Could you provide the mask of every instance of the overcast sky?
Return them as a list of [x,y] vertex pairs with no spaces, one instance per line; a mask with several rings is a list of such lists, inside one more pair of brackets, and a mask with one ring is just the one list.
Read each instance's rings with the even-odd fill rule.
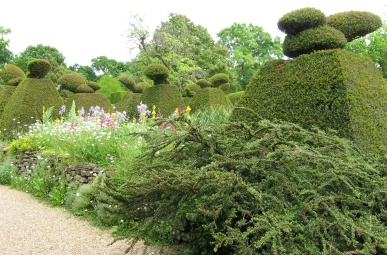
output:
[[204,0],[97,0],[90,1],[82,0],[8,0],[1,4],[0,25],[11,29],[12,33],[6,37],[11,40],[9,49],[15,54],[22,52],[30,45],[35,46],[39,44],[54,47],[65,56],[67,65],[72,65],[76,63],[83,65],[90,65],[93,58],[103,56],[120,61],[130,61],[133,56],[129,50],[126,36],[131,15],[137,14],[143,18],[150,31],[154,30],[163,21],[168,20],[169,13],[175,13],[185,15],[193,22],[206,28],[215,40],[219,31],[230,26],[235,22],[240,23],[252,24],[261,27],[273,37],[277,36],[284,37],[283,33],[277,29],[277,23],[280,17],[291,11],[306,7],[314,7],[324,12],[326,16],[339,12],[353,10],[368,11],[381,16],[383,20],[387,20],[387,0],[353,0],[349,1],[295,0],[271,0],[267,1],[247,0],[226,1]]

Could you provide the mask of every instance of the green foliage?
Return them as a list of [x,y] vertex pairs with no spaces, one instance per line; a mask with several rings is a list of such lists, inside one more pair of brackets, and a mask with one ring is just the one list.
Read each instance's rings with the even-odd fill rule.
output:
[[283,51],[285,55],[291,58],[297,57],[302,54],[308,54],[318,50],[337,49],[335,48],[341,49],[346,46],[347,41],[344,35],[338,30],[334,28],[327,26],[319,26],[321,27],[312,28],[305,30],[301,32],[296,35],[287,35],[284,40],[283,45]]
[[[309,128],[316,126],[324,130],[332,129],[337,130],[339,136],[352,139],[361,149],[370,151],[383,152],[387,143],[385,135],[387,126],[387,120],[384,111],[387,101],[387,89],[386,84],[372,60],[361,55],[343,50],[327,50],[301,56],[293,60],[272,62],[264,65],[246,89],[245,94],[238,106],[249,108],[263,118],[272,120],[277,119],[298,123],[304,127]],[[246,117],[233,114],[232,119],[247,121]]]
[[6,64],[5,67],[0,70],[0,78],[4,81],[6,85],[11,85],[12,82],[12,86],[17,86],[20,82],[22,80],[18,80],[20,81],[16,83],[12,81],[16,81],[13,79],[17,79],[21,78],[21,79],[25,78],[26,75],[25,74],[20,68],[12,64]]
[[69,70],[76,72],[85,78],[85,80],[95,82],[97,81],[99,77],[94,71],[92,67],[88,66],[83,66],[78,64],[74,64],[74,65],[69,67]]
[[91,66],[94,72],[94,73],[98,73],[102,72],[104,76],[109,74],[115,77],[119,76],[119,74],[130,70],[131,67],[130,67],[129,63],[125,62],[120,62],[113,59],[110,59],[105,56],[100,56],[91,60],[92,64]]
[[31,61],[30,61],[27,66],[28,70],[28,75],[26,75],[30,78],[38,78],[40,79],[45,77],[50,70],[51,68],[51,66],[50,62],[44,59],[35,59]]
[[70,109],[73,101],[75,102],[76,110],[77,113],[83,107],[87,112],[91,107],[95,107],[97,106],[104,109],[105,112],[111,112],[112,110],[112,106],[110,102],[106,97],[104,94],[90,93],[75,93],[68,98],[65,103],[66,109]]
[[88,83],[87,81],[87,85],[93,89],[95,91],[99,90],[101,87],[98,83],[93,81],[89,81]]
[[213,75],[209,80],[210,85],[211,83],[211,87],[215,87],[216,88],[220,87],[220,85],[230,82],[229,77],[227,74],[223,73],[220,73]]
[[[168,136],[163,136],[156,130],[148,135],[148,152],[124,173],[112,174],[101,189],[115,199],[124,214],[124,220],[137,219],[130,226],[138,237],[152,238],[167,241],[173,238],[183,244],[181,254],[371,254],[386,254],[387,248],[385,171],[382,163],[361,154],[351,142],[317,129],[309,131],[291,123],[262,120],[251,126],[241,123],[230,123],[225,126],[216,125],[204,130],[190,125],[185,132],[175,132]],[[158,230],[156,237],[154,229]]]
[[6,64],[11,62],[13,58],[13,53],[8,49],[10,41],[9,39],[5,39],[4,37],[9,34],[11,33],[11,29],[0,26],[0,36],[1,34],[0,43],[0,65]]
[[85,79],[80,75],[76,73],[67,73],[58,78],[58,82],[60,85],[61,86],[60,89],[63,90],[63,89],[68,90],[74,93],[75,93],[78,86],[86,83]]
[[169,75],[169,71],[167,67],[165,65],[161,64],[150,64],[145,70],[145,74],[149,79],[153,80],[154,84],[154,85],[167,84],[168,82],[167,80]]
[[224,83],[219,86],[219,87],[226,95],[230,93],[236,92],[236,86],[230,83]]
[[87,84],[82,84],[80,85],[76,88],[75,93],[94,93],[94,89],[92,88]]
[[136,82],[135,82],[134,78],[128,75],[125,75],[118,78],[119,83],[120,82],[128,89],[135,93],[140,93],[140,92],[136,86]]
[[189,97],[193,97],[195,95],[197,91],[201,89],[201,87],[199,85],[192,83],[193,84],[189,84],[184,87],[185,93],[186,96]]
[[11,96],[15,90],[16,88],[15,86],[11,86],[3,85],[4,86],[0,86],[0,117],[3,112],[3,110],[5,106],[9,100]]
[[125,91],[122,86],[120,82],[115,78],[110,76],[109,74],[105,74],[99,79],[98,84],[102,87],[97,91],[95,92],[98,94],[104,94],[110,101],[111,97],[111,94],[117,92],[121,91]]
[[63,103],[63,99],[61,98],[52,81],[47,79],[36,79],[26,78],[18,85],[5,106],[1,119],[1,130],[9,133],[14,132],[16,133],[22,129],[25,129],[27,125],[35,123],[38,121],[42,122],[43,108],[47,109],[53,106],[54,108],[54,113],[52,117],[56,119],[58,111]]
[[119,91],[117,92],[113,92],[110,97],[110,101],[112,104],[116,104],[118,102],[123,98],[124,98],[126,94],[131,93],[133,92],[125,91]]
[[138,87],[140,92],[142,92],[146,89],[152,86],[153,85],[148,84],[150,83],[144,82],[140,82],[135,85]]
[[246,91],[237,91],[239,92],[235,92],[227,94],[228,98],[229,98],[231,103],[235,106],[239,104],[239,102],[243,96],[245,92]]
[[278,29],[288,35],[295,35],[307,29],[314,28],[325,25],[326,21],[325,14],[321,11],[315,8],[306,7],[308,8],[303,8],[295,10],[284,15],[280,18],[277,24],[278,25]]
[[233,109],[232,107],[221,105],[214,105],[216,106],[212,106],[194,111],[191,116],[190,123],[194,126],[198,127],[199,128],[208,128],[212,126],[221,125],[225,123],[228,121]]
[[232,107],[232,105],[229,99],[221,89],[217,88],[205,88],[198,91],[197,92],[193,98],[191,102],[190,106],[193,112],[200,110],[204,110],[207,108],[221,106],[228,107]]
[[210,82],[204,79],[200,79],[198,80],[197,80],[196,84],[200,86],[202,88],[206,88],[211,86]]
[[261,64],[269,60],[274,59],[283,58],[283,56],[280,37],[272,38],[271,35],[258,26],[235,23],[232,26],[221,30],[218,34],[220,44],[225,46],[230,52],[229,60],[232,64],[232,69],[236,74],[230,77],[234,77],[243,90]]
[[348,42],[352,41],[357,38],[364,36],[370,33],[375,31],[382,26],[382,21],[379,16],[369,12],[361,11],[349,11],[347,12],[343,12],[334,14],[327,17],[327,25],[333,27],[342,32],[345,36]]
[[169,84],[162,84],[150,87],[143,92],[141,97],[141,101],[145,104],[147,104],[150,109],[154,104],[157,108],[157,112],[161,111],[159,112],[164,116],[168,116],[174,112],[176,108],[182,106],[182,97],[177,87],[177,86]]

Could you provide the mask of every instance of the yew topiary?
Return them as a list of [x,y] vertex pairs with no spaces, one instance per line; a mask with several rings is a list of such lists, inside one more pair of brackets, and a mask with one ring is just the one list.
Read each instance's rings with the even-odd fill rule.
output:
[[26,77],[26,76],[22,69],[21,70],[18,66],[11,64],[6,64],[4,68],[0,70],[0,78],[4,81],[6,85],[17,86],[20,82],[20,81]]
[[191,106],[192,112],[194,112],[200,110],[204,110],[211,107],[225,106],[226,107],[232,107],[230,100],[222,90],[218,88],[205,88],[198,91],[197,92],[193,98],[192,97],[190,108]]
[[72,95],[66,100],[66,109],[70,109],[72,107],[72,103],[74,100],[76,108],[76,111],[81,110],[82,106],[86,112],[87,111],[92,107],[96,107],[97,106],[104,109],[105,112],[110,112],[114,109],[113,108],[110,102],[104,94],[90,93],[76,93]]
[[150,109],[154,104],[163,116],[168,116],[172,114],[176,108],[182,106],[182,97],[180,92],[177,86],[170,84],[158,84],[160,85],[150,87],[143,92],[141,97],[141,101],[145,104],[147,104]]
[[293,58],[297,57],[302,54],[308,54],[318,50],[338,49],[342,49],[346,46],[347,40],[342,32],[334,28],[327,26],[322,26],[308,29],[301,32],[296,35],[287,35],[284,40],[283,45],[283,51],[284,55],[288,57]]
[[199,85],[192,83],[194,84],[189,84],[185,86],[184,90],[187,97],[193,97],[196,93],[198,90],[202,89]]
[[60,84],[60,89],[65,89],[75,93],[78,86],[86,83],[85,79],[80,75],[76,73],[69,73],[62,75],[58,80],[58,84]]
[[120,100],[115,104],[116,110],[121,112],[125,111],[128,119],[137,119],[139,118],[139,114],[137,108],[137,107],[141,102],[141,98],[142,94],[139,93],[127,92],[126,93],[122,99]]
[[169,75],[169,71],[167,67],[165,65],[161,64],[150,64],[145,70],[145,74],[149,79],[153,80],[155,86],[156,85],[162,84],[166,84],[168,83],[167,79]]
[[214,75],[209,79],[209,83],[211,84],[211,87],[216,87],[214,88],[221,86],[222,84],[229,83],[229,76],[227,74],[223,73],[219,73]]
[[140,92],[138,88],[136,87],[136,83],[133,77],[129,76],[130,75],[126,75],[118,78],[118,81],[122,83],[125,87],[135,93],[139,93]]
[[90,81],[86,84],[93,89],[95,91],[99,90],[101,87],[98,83],[93,81]]
[[27,78],[36,78],[40,79],[45,77],[50,70],[51,69],[51,65],[50,62],[44,59],[35,59],[31,61],[30,61],[27,66],[28,70]]
[[87,84],[82,84],[78,86],[75,91],[77,93],[94,93],[94,90]]
[[348,42],[360,37],[367,35],[369,33],[373,32],[382,26],[383,23],[380,17],[370,12],[362,11],[349,11],[347,12],[343,12],[334,14],[327,17],[327,24],[332,27],[333,27],[342,32],[345,36]]
[[279,19],[278,24],[278,29],[288,35],[295,35],[302,31],[306,30],[310,28],[313,28],[325,25],[326,21],[325,14],[321,11],[317,9],[307,7],[309,8],[304,8],[296,10],[286,14]]
[[210,82],[204,79],[200,79],[195,83],[198,85],[202,88],[206,88],[211,86]]

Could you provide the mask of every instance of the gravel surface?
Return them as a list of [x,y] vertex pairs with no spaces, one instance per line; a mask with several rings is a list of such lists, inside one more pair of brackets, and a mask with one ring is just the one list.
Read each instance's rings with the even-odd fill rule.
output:
[[[114,239],[110,233],[94,227],[86,221],[80,219],[61,208],[52,208],[38,201],[34,197],[27,193],[13,189],[9,187],[0,185],[0,255],[33,255],[37,254],[56,255],[119,255],[123,254],[129,246],[128,241],[121,240],[110,245]],[[156,249],[148,247],[146,248],[142,243],[138,243],[127,255],[154,255],[158,254]]]

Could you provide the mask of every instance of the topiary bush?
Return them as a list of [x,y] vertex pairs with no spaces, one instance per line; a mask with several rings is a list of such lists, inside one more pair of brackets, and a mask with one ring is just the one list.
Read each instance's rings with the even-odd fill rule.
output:
[[334,14],[327,17],[327,24],[332,27],[342,32],[345,36],[348,42],[360,37],[367,35],[369,33],[373,32],[382,26],[383,23],[381,18],[379,16],[369,12],[363,11],[349,11],[347,12],[343,12]]
[[28,62],[27,66],[28,72],[27,77],[30,78],[37,78],[39,79],[44,78],[51,69],[51,65],[50,62],[44,59],[35,59],[29,62]]
[[232,107],[232,105],[229,99],[221,89],[217,88],[206,88],[199,90],[192,99],[191,102],[190,106],[192,110],[193,114],[196,111],[200,110],[204,110],[211,107],[225,106],[226,107]]
[[326,21],[325,14],[321,11],[317,9],[307,7],[309,8],[304,8],[295,10],[286,14],[280,18],[277,24],[278,25],[278,29],[288,35],[295,35],[305,30],[325,25]]
[[145,69],[144,73],[146,76],[148,78],[154,82],[154,85],[165,84],[169,83],[168,82],[169,71],[167,67],[165,65],[161,64],[151,64]]
[[128,119],[139,119],[139,114],[137,108],[138,105],[140,105],[142,94],[138,93],[127,92],[124,97],[115,104],[116,110],[121,112],[125,111]]
[[194,84],[189,84],[184,87],[185,95],[188,97],[193,97],[195,95],[197,91],[201,89],[202,88],[198,85],[193,83]]
[[26,128],[27,125],[33,124],[38,121],[42,121],[43,108],[48,109],[53,106],[52,117],[54,119],[58,117],[59,108],[63,105],[63,100],[56,89],[54,83],[49,79],[38,79],[26,78],[18,85],[5,106],[1,119],[1,130],[9,134],[15,133]]
[[219,87],[223,84],[231,82],[229,80],[229,76],[227,74],[223,73],[219,73],[214,75],[209,79],[209,83],[211,84],[211,87],[215,87],[215,88]]
[[170,84],[158,84],[160,85],[150,87],[143,91],[141,98],[141,101],[145,104],[150,108],[154,105],[157,107],[157,113],[159,110],[164,117],[168,116],[172,114],[175,110],[177,108],[182,106],[182,97],[179,90],[177,86]]
[[85,111],[88,111],[91,107],[95,107],[97,106],[101,108],[106,112],[110,112],[114,109],[113,108],[110,102],[106,97],[104,94],[90,93],[75,93],[68,98],[65,103],[66,109],[71,109],[73,100],[75,102],[76,110],[76,112],[82,108],[83,107]]
[[76,73],[68,73],[59,77],[58,82],[59,85],[60,83],[60,90],[65,89],[75,93],[78,86],[86,83],[85,79],[80,75]]
[[94,93],[94,90],[87,84],[82,84],[80,85],[76,88],[75,93]]
[[202,88],[206,88],[211,86],[210,82],[206,81],[208,80],[203,79],[199,79],[196,83],[198,85]]
[[136,84],[136,88],[137,86],[140,92],[138,93],[141,93],[146,89],[152,86],[152,85],[146,82],[140,82]]
[[0,70],[0,77],[5,83],[5,85],[17,86],[20,82],[20,81],[26,77],[26,76],[22,69],[21,70],[18,66],[11,64],[6,64],[5,67]]
[[129,76],[130,75],[126,75],[118,78],[118,81],[122,83],[126,88],[135,93],[140,93],[141,91],[136,87],[136,83],[133,77]]
[[119,91],[117,92],[113,92],[110,97],[110,101],[112,104],[116,104],[118,102],[123,98],[124,98],[126,94],[131,93],[133,92],[129,91]]
[[288,57],[293,58],[297,57],[302,54],[308,54],[318,50],[339,49],[345,48],[347,41],[343,33],[336,29],[328,26],[321,26],[319,27],[311,28],[301,32],[296,35],[287,35],[284,40],[283,45],[283,51],[284,55]]
[[222,90],[223,90],[224,93],[227,94],[231,93],[236,92],[236,86],[230,83],[224,83],[222,84],[218,87]]
[[8,102],[10,98],[14,92],[16,88],[16,86],[5,85],[1,85],[0,88],[0,116],[2,115],[3,111],[3,110],[5,106]]
[[[371,59],[363,55],[343,50],[326,50],[300,56],[293,60],[269,62],[263,65],[246,89],[245,93],[238,106],[249,108],[263,118],[271,120],[278,119],[297,123],[306,128],[318,127],[324,130],[337,130],[337,135],[353,140],[361,149],[381,153],[386,152],[387,139],[385,135],[387,131],[387,117],[383,109],[387,109],[387,85]],[[230,116],[234,120],[249,120],[240,113]]]
[[93,89],[95,91],[99,90],[100,88],[101,90],[101,87],[98,83],[93,81],[89,81],[88,83],[87,81],[87,85]]
[[245,92],[246,91],[240,91],[236,92],[227,94],[228,98],[229,98],[231,103],[235,106],[236,106],[240,103],[239,102],[243,96]]

